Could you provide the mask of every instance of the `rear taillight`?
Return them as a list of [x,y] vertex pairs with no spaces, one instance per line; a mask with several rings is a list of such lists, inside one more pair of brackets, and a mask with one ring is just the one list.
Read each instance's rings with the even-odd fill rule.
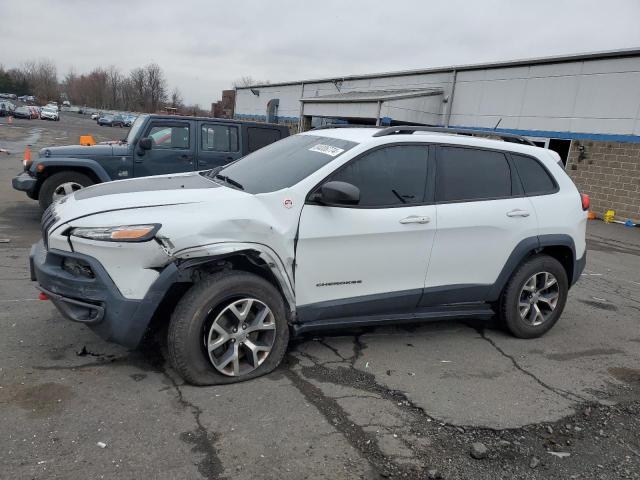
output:
[[581,197],[581,202],[583,211],[585,211],[589,210],[590,206],[590,199],[589,195],[581,193],[580,195]]

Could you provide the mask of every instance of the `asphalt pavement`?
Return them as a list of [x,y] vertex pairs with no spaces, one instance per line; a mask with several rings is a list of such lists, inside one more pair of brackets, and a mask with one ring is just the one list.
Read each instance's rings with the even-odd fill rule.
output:
[[0,154],[0,479],[202,478],[250,479],[457,478],[640,478],[640,229],[590,222],[588,229],[589,252],[585,273],[571,292],[562,320],[545,336],[534,340],[514,339],[491,322],[461,321],[369,329],[294,340],[283,365],[267,377],[231,386],[195,387],[184,384],[165,362],[161,346],[151,342],[135,352],[102,341],[86,328],[63,319],[49,302],[37,300],[37,291],[28,276],[27,259],[30,245],[38,240],[40,211],[37,203],[11,188],[10,179],[20,171],[24,147],[31,143],[34,154],[40,147],[78,143],[79,134],[93,133],[97,141],[124,138],[127,129],[100,127],[86,117],[63,112],[61,122],[15,120],[11,127],[0,117],[0,146],[12,154]]

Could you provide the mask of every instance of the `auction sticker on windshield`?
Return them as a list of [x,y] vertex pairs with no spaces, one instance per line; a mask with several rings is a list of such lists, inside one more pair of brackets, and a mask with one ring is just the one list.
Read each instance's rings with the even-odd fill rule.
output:
[[345,150],[340,148],[328,145],[318,144],[308,149],[311,151],[325,154],[330,156],[335,157],[341,154]]

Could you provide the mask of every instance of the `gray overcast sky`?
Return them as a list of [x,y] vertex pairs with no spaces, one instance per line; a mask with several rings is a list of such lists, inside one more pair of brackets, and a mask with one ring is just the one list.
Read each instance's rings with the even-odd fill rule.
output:
[[258,80],[281,81],[409,69],[635,47],[640,47],[640,0],[478,0],[458,1],[298,0],[244,1],[136,0],[83,1],[79,0],[0,0],[0,63],[7,67],[18,66],[26,60],[50,59],[55,63],[61,78],[72,67],[80,74],[97,66],[116,65],[123,71],[154,61],[161,65],[171,86],[179,86],[186,102],[196,102],[205,108],[220,97],[220,90],[231,87],[233,80],[246,75]]

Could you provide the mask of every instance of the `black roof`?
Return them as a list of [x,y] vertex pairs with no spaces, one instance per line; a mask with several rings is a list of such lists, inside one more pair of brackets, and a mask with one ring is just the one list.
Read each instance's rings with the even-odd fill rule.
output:
[[150,118],[166,120],[183,120],[206,121],[214,121],[222,123],[245,125],[247,124],[259,126],[267,126],[275,128],[289,128],[285,125],[276,124],[270,123],[262,122],[231,119],[211,117],[174,115],[164,114],[148,114]]

